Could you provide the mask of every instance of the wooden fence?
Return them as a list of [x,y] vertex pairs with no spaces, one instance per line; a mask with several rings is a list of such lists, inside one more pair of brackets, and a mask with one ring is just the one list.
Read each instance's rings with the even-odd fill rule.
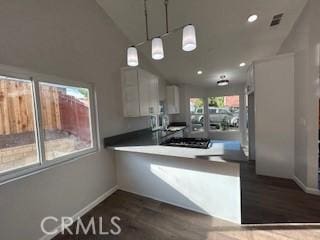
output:
[[3,135],[13,134],[25,132],[29,131],[33,131],[34,124],[33,115],[32,96],[31,85],[27,83],[18,81],[0,80],[0,134]]
[[[74,97],[66,94],[64,90],[53,86],[41,85],[40,95],[41,101],[42,122],[44,129],[51,130],[62,130],[79,137],[84,140],[89,141],[90,135],[89,109],[86,105]],[[34,118],[32,96],[32,88],[31,84],[27,82],[4,80],[0,79],[0,135],[5,135],[16,134],[34,131]]]
[[57,129],[61,130],[61,120],[59,96],[62,93],[58,91],[58,88],[56,87],[45,85],[40,85],[40,92],[42,119],[42,124],[44,129],[53,130]]
[[89,108],[83,103],[74,97],[69,95],[59,94],[59,99],[60,123],[61,123],[60,127],[62,130],[80,138],[82,141],[91,142],[90,123]]

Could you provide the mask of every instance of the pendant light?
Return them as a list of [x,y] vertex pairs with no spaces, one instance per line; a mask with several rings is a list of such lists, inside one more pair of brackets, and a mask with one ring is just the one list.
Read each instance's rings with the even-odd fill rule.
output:
[[132,67],[140,65],[139,64],[137,49],[134,47],[129,47],[127,50],[127,62],[128,66],[132,66]]
[[161,38],[157,37],[158,38],[153,38],[152,41],[152,58],[155,60],[160,60],[164,58],[163,42]]
[[182,47],[183,50],[189,52],[189,51],[193,51],[197,46],[196,41],[196,37],[195,28],[192,24],[185,26],[183,29]]
[[147,0],[144,0],[145,25],[146,27],[146,40],[138,43],[128,48],[127,49],[127,62],[128,66],[138,66],[139,62],[137,48],[138,47],[148,42],[152,41],[152,50],[151,48],[152,55],[152,59],[156,60],[160,60],[164,58],[163,39],[169,35],[177,32],[183,30],[182,47],[183,50],[188,52],[192,51],[197,48],[196,38],[196,34],[194,25],[190,24],[181,26],[170,31],[169,32],[168,11],[168,4],[169,0],[164,0],[165,12],[165,18],[166,16],[165,24],[166,32],[155,38],[150,38],[149,35],[148,13],[147,8]]

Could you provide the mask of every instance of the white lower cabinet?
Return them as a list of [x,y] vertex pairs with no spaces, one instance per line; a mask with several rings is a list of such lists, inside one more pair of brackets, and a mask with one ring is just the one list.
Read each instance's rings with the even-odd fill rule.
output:
[[158,77],[142,69],[138,68],[121,68],[122,88],[123,110],[125,117],[134,117],[156,115],[160,113],[159,98],[159,81]]

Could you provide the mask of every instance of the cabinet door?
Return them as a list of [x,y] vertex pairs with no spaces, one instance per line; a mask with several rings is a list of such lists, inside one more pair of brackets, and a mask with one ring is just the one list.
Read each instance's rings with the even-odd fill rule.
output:
[[157,77],[153,75],[152,76],[150,83],[150,110],[151,112],[149,113],[157,115],[160,114],[160,108],[159,103],[160,105],[159,94],[159,81]]
[[139,83],[140,105],[140,115],[143,116],[156,115],[160,113],[159,99],[158,78],[154,75],[148,72],[143,70],[139,70]]
[[129,68],[127,69],[121,69],[122,87],[123,112],[125,117],[136,117],[140,115],[139,95],[138,82],[138,74],[137,69],[133,68],[133,69]]
[[254,119],[256,174],[284,178],[291,178],[294,174],[294,164],[295,138],[294,134],[295,130],[295,112],[294,65],[294,57],[291,53],[285,55],[281,55],[254,63]]
[[179,91],[178,87],[174,86],[168,86],[167,89],[167,102],[168,114],[176,114],[180,112],[180,104],[179,95]]
[[174,89],[174,109],[176,114],[180,113],[180,100],[179,91],[178,87],[175,86]]
[[140,108],[140,115],[142,116],[146,116],[150,115],[150,80],[150,74],[147,72],[143,70],[139,69],[138,73],[139,75],[139,90]]

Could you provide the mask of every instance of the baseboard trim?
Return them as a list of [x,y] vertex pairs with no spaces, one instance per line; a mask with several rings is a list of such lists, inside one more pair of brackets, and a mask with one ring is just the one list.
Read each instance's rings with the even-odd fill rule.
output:
[[296,184],[305,192],[309,194],[318,195],[320,196],[320,190],[315,188],[310,188],[306,186],[305,185],[298,177],[294,176],[293,175],[293,179]]
[[[118,190],[118,185],[116,185],[110,189],[106,192],[93,201],[73,215],[72,217],[73,221],[74,221],[81,217],[99,204],[110,196],[116,191]],[[59,225],[52,231],[56,231],[58,233],[56,234],[50,235],[46,235],[42,236],[39,240],[50,240],[54,238],[59,233],[63,230],[61,225]]]

